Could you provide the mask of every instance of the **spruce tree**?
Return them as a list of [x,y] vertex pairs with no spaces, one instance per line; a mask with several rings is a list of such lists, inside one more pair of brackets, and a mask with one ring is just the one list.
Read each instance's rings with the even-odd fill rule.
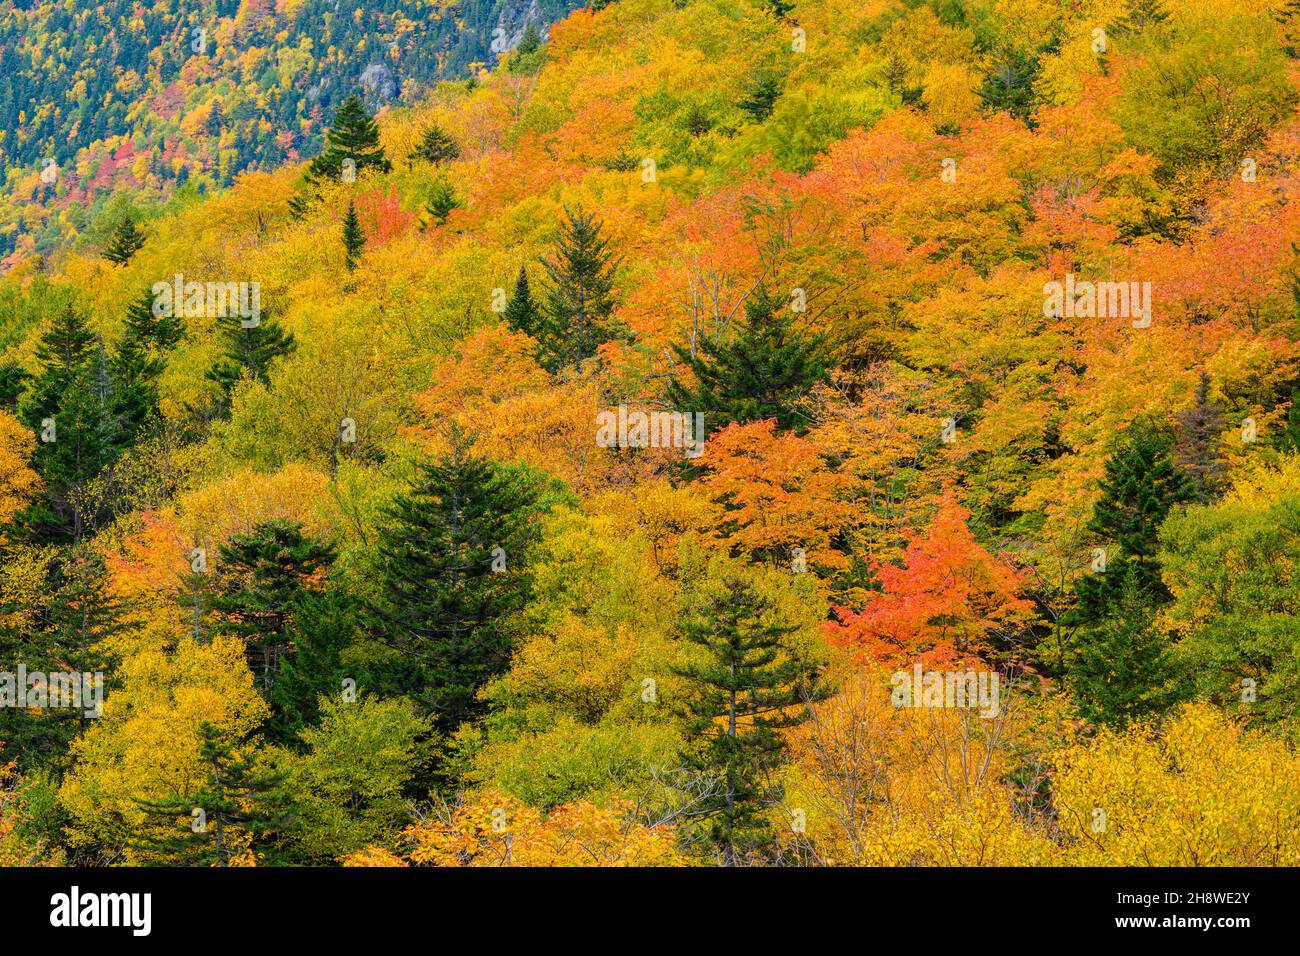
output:
[[540,330],[541,364],[553,373],[567,367],[576,367],[596,354],[599,345],[619,335],[613,321],[613,275],[618,263],[609,250],[607,240],[600,235],[602,224],[591,214],[566,210],[566,219],[553,258],[541,261],[550,281],[545,296],[544,321]]
[[763,73],[756,78],[737,107],[747,115],[752,122],[761,123],[772,114],[776,101],[781,94],[781,81],[775,74]]
[[318,184],[328,180],[337,182],[342,179],[345,161],[352,160],[356,174],[367,168],[373,168],[386,172],[392,168],[380,144],[378,125],[366,111],[359,96],[352,94],[340,105],[330,129],[326,135],[326,145],[322,153],[311,161],[306,175],[309,182]]
[[436,166],[453,161],[459,157],[460,153],[459,144],[437,124],[432,124],[423,134],[420,144],[413,153],[412,157],[424,160]]
[[425,210],[431,222],[435,225],[440,226],[444,224],[452,211],[462,205],[456,194],[453,186],[447,179],[440,177],[433,183],[430,198],[425,205]]
[[1092,722],[1120,727],[1165,710],[1174,700],[1172,657],[1170,642],[1155,627],[1158,599],[1144,583],[1135,563],[1125,563],[1115,573],[1118,580],[1108,614],[1095,624],[1082,630],[1077,639],[1068,677],[1068,683],[1082,715]]
[[984,78],[980,88],[977,92],[986,107],[994,111],[1004,111],[1028,124],[1038,101],[1035,89],[1041,65],[1034,56],[1014,48]]
[[808,421],[798,407],[814,385],[827,380],[830,361],[821,338],[800,335],[787,306],[759,286],[745,302],[746,320],[731,339],[715,343],[702,338],[694,353],[679,345],[673,347],[680,361],[690,370],[694,383],[675,375],[669,382],[668,399],[678,410],[703,413],[710,432],[732,423],[775,419],[779,428],[803,431]]
[[344,664],[343,653],[355,640],[360,623],[358,606],[346,593],[336,589],[329,589],[322,593],[305,592],[298,597],[289,615],[288,636],[293,651],[285,660],[272,692],[276,736],[282,740],[292,739],[301,728],[317,723],[319,716],[319,698],[340,695],[344,678],[356,675]]
[[1209,396],[1210,379],[1207,373],[1201,372],[1193,406],[1176,416],[1174,463],[1187,474],[1192,485],[1194,500],[1203,504],[1217,499],[1222,491],[1227,468],[1221,445],[1221,437],[1224,426],[1224,415]]
[[526,267],[521,266],[514,291],[506,306],[504,318],[509,328],[515,331],[536,337],[542,318],[538,305],[532,297],[527,274]]
[[1272,441],[1272,446],[1285,453],[1295,454],[1300,452],[1300,383],[1290,389],[1290,400],[1285,419],[1280,423],[1278,432]]
[[173,865],[227,866],[247,848],[275,850],[276,840],[292,826],[292,800],[281,771],[258,768],[251,746],[230,738],[227,732],[206,721],[199,726],[199,756],[206,775],[196,791],[157,801],[136,801],[145,814],[163,828],[147,834],[135,844],[162,857]]
[[1161,0],[1129,0],[1124,15],[1111,28],[1111,32],[1120,35],[1140,33],[1149,28],[1158,27],[1169,19],[1169,13],[1165,10]]
[[184,334],[184,322],[178,315],[156,316],[154,312],[155,296],[151,289],[146,289],[128,306],[125,317],[124,338],[137,342],[140,347],[162,353],[169,351],[179,344]]
[[777,774],[788,749],[781,731],[802,721],[807,716],[806,703],[820,696],[815,663],[802,659],[790,640],[799,626],[774,619],[775,603],[760,594],[751,582],[732,576],[723,579],[721,590],[704,599],[703,606],[684,619],[680,636],[700,651],[690,663],[673,670],[688,682],[690,696],[685,708],[695,748],[688,753],[687,764],[717,784],[696,810],[705,835],[725,866],[759,862],[770,856],[776,840],[766,815],[783,797]]
[[372,609],[376,632],[402,657],[384,678],[393,692],[414,696],[434,716],[437,726],[446,733],[484,711],[476,693],[485,682],[508,668],[511,648],[503,619],[523,607],[529,581],[522,567],[530,536],[529,515],[536,501],[532,485],[521,472],[472,455],[468,439],[454,432],[449,455],[420,465],[416,486],[396,499],[379,534],[383,565],[379,600]]
[[219,392],[215,405],[210,414],[220,417],[229,416],[231,398],[237,385],[245,378],[268,383],[270,367],[275,360],[291,353],[296,345],[293,335],[283,330],[275,319],[263,309],[257,324],[248,327],[238,315],[219,317],[217,321],[219,331],[225,343],[225,357],[209,370],[206,377],[218,386]]
[[354,271],[359,261],[360,255],[366,243],[366,239],[359,222],[354,203],[349,200],[348,209],[343,219],[342,240],[345,252],[345,265],[348,271]]
[[319,579],[330,570],[337,554],[333,547],[304,534],[300,525],[284,520],[261,522],[249,532],[235,536],[220,546],[217,590],[211,602],[215,633],[237,636],[246,644],[250,668],[269,700],[290,643],[289,627],[293,609],[308,590],[319,587]]
[[137,227],[132,217],[126,216],[119,221],[112,233],[104,253],[105,258],[119,265],[127,263],[142,246],[146,240],[146,236]]

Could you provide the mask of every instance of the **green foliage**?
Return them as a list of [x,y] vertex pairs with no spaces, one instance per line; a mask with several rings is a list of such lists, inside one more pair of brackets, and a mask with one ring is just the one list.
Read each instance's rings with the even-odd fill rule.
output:
[[366,238],[361,228],[354,202],[349,201],[348,208],[343,220],[342,229],[342,241],[345,252],[345,264],[348,271],[355,271],[362,251],[366,243]]
[[537,303],[532,297],[526,267],[521,265],[514,291],[507,304],[503,317],[509,328],[515,331],[532,336],[536,336],[544,319]]
[[545,294],[544,320],[537,336],[541,345],[541,363],[551,371],[580,366],[584,361],[596,355],[598,346],[619,336],[612,314],[614,305],[613,277],[619,263],[608,247],[608,240],[601,236],[602,223],[591,213],[566,209],[566,219],[552,258],[541,260],[550,282]]
[[357,174],[368,168],[386,171],[392,168],[380,144],[378,126],[365,108],[359,96],[354,94],[345,99],[337,111],[326,137],[325,148],[309,165],[306,175],[309,182],[319,184],[329,181],[338,182],[345,180],[345,169]]
[[108,245],[104,253],[105,258],[119,265],[125,265],[144,244],[147,238],[139,229],[132,218],[124,218],[118,225],[111,237]]
[[797,330],[788,304],[772,296],[763,285],[753,291],[745,303],[746,322],[728,339],[713,343],[707,336],[699,338],[693,349],[676,343],[674,351],[693,376],[694,383],[675,375],[668,387],[668,399],[679,410],[704,413],[707,427],[712,431],[734,423],[776,419],[779,428],[804,431],[809,421],[800,408],[813,386],[827,379],[830,360],[820,336],[807,336]]
[[423,134],[420,144],[412,154],[413,158],[421,159],[436,166],[453,161],[460,156],[460,147],[448,133],[436,124],[432,124]]

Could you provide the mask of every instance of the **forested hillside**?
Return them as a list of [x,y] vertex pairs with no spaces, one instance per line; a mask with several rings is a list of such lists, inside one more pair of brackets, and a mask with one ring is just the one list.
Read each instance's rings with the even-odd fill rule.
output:
[[[399,42],[398,77],[428,81],[456,57],[437,25],[461,13],[375,1],[331,20],[328,3],[283,4],[258,23],[250,1],[217,12],[262,39],[258,57],[216,38],[229,76],[183,81],[192,63],[113,23],[140,85],[114,80],[112,124],[224,123],[202,197],[168,176],[139,177],[166,205],[13,261],[0,290],[0,862],[62,865],[1300,865],[1300,61],[1300,2],[1267,0],[620,0],[526,33],[488,74],[374,102],[345,48]],[[76,95],[5,137],[30,162],[78,121]],[[178,37],[191,21],[127,4],[98,7],[164,19]],[[185,106],[163,116],[152,105],[176,84]],[[85,214],[84,191],[58,217]]]
[[92,242],[137,208],[229,185],[238,173],[252,169],[268,170],[318,152],[329,115],[351,91],[362,89],[371,108],[419,101],[439,80],[472,78],[516,45],[530,22],[541,30],[575,4],[562,0],[365,0],[209,0],[194,5],[116,0],[92,4],[3,0],[0,13],[0,256],[43,254],[88,231]]

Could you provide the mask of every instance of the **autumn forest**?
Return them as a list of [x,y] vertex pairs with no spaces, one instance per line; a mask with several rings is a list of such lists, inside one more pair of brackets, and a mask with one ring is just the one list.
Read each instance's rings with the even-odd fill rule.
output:
[[1300,867],[1300,0],[598,0],[590,5],[286,0],[78,4],[0,2],[0,561],[0,867],[769,867]]

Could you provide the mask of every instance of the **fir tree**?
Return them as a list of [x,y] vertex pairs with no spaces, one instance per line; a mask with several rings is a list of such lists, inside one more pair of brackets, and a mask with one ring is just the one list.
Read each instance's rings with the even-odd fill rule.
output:
[[143,245],[147,237],[139,230],[131,216],[125,216],[119,222],[112,233],[104,253],[105,258],[119,265],[126,264]]
[[538,51],[541,47],[541,35],[536,25],[530,22],[525,28],[520,40],[514,51],[516,56],[528,56]]
[[1107,462],[1100,485],[1102,496],[1095,506],[1089,529],[1106,543],[1107,557],[1105,572],[1086,574],[1077,584],[1078,606],[1071,616],[1071,623],[1094,624],[1111,615],[1131,565],[1135,591],[1149,596],[1155,604],[1168,600],[1168,593],[1161,581],[1156,555],[1159,547],[1158,531],[1171,509],[1194,499],[1194,484],[1173,461],[1170,435],[1147,420],[1139,419],[1127,428]]
[[553,258],[542,262],[550,281],[545,298],[544,321],[540,330],[541,363],[553,373],[567,367],[576,367],[596,354],[599,345],[615,338],[618,333],[613,321],[613,274],[618,264],[600,233],[602,225],[593,215],[565,210],[567,218]]
[[137,343],[140,347],[162,353],[169,351],[179,344],[184,334],[184,322],[178,315],[162,316],[154,314],[155,294],[147,288],[126,310],[124,337]]
[[1111,28],[1111,32],[1120,35],[1141,33],[1146,29],[1159,26],[1168,20],[1169,15],[1160,0],[1129,0],[1125,13]]
[[342,240],[345,252],[345,264],[348,271],[354,271],[359,261],[360,255],[365,245],[366,239],[361,227],[353,202],[349,200],[348,209],[343,219]]
[[453,186],[447,179],[440,177],[433,183],[430,198],[425,205],[425,210],[431,222],[436,226],[440,226],[444,224],[452,211],[462,205],[456,194]]
[[288,521],[277,520],[260,523],[247,533],[235,536],[219,547],[219,584],[210,605],[216,617],[215,632],[239,637],[247,645],[250,668],[268,699],[279,674],[281,663],[290,645],[289,626],[293,608],[308,589],[319,586],[319,578],[327,573],[337,555],[333,547],[304,534],[300,525]]
[[526,268],[521,266],[513,294],[507,304],[504,314],[504,318],[509,328],[515,331],[536,337],[542,320],[541,312],[531,294]]
[[728,867],[768,858],[776,841],[766,815],[783,797],[777,773],[785,758],[786,744],[780,731],[806,718],[806,703],[821,695],[815,680],[815,665],[800,658],[790,639],[799,627],[773,619],[774,603],[743,578],[727,577],[720,592],[707,597],[702,608],[683,621],[682,638],[700,649],[695,661],[674,671],[687,681],[693,693],[685,710],[691,721],[689,731],[697,746],[687,757],[688,764],[717,783],[698,812],[706,827],[705,837]]
[[1221,494],[1227,469],[1221,445],[1221,437],[1224,425],[1224,415],[1209,396],[1210,379],[1206,372],[1201,372],[1193,405],[1176,417],[1174,461],[1187,475],[1192,484],[1194,499],[1203,504],[1216,499]]
[[1169,642],[1155,627],[1157,597],[1144,585],[1136,563],[1128,562],[1115,572],[1118,580],[1107,617],[1080,632],[1069,673],[1069,684],[1082,715],[1093,722],[1119,727],[1164,710],[1173,702],[1171,652]]
[[781,94],[781,85],[779,77],[770,73],[762,73],[754,82],[738,106],[754,123],[761,123],[773,113],[775,103]]
[[1005,111],[1015,118],[1029,123],[1037,102],[1035,87],[1040,67],[1036,57],[1018,50],[1013,50],[985,76],[978,93],[986,107],[995,111]]
[[292,823],[291,799],[282,772],[258,767],[250,745],[242,745],[212,723],[204,721],[199,728],[200,760],[206,774],[197,791],[160,801],[136,801],[146,815],[164,826],[163,832],[137,841],[137,845],[161,856],[174,865],[227,866],[251,844],[248,849],[274,847],[276,837],[285,833]]
[[301,728],[317,723],[319,716],[319,699],[323,696],[336,696],[341,693],[343,679],[353,675],[343,660],[343,652],[354,642],[359,626],[359,611],[354,601],[343,592],[332,588],[320,594],[305,592],[298,597],[291,611],[287,635],[293,652],[285,660],[272,692],[278,738],[285,740],[293,738]]
[[16,410],[19,403],[19,399],[32,376],[18,364],[11,362],[0,363],[0,408]]
[[326,145],[324,151],[310,162],[306,176],[314,185],[328,180],[336,182],[342,180],[345,161],[352,160],[356,174],[370,167],[386,172],[390,170],[391,165],[385,156],[380,142],[378,125],[366,111],[360,98],[355,94],[350,96],[340,105],[330,129],[326,135]]
[[292,352],[296,345],[293,335],[283,330],[264,308],[255,325],[248,325],[237,314],[218,318],[218,327],[225,344],[225,357],[207,372],[207,378],[218,386],[219,392],[215,405],[209,414],[219,417],[229,416],[231,398],[236,387],[245,379],[268,382],[270,367],[275,360]]
[[1279,424],[1279,429],[1271,444],[1281,452],[1293,454],[1300,453],[1300,383],[1290,388],[1290,400],[1285,419]]
[[829,362],[821,337],[805,337],[797,333],[791,313],[761,285],[745,302],[746,321],[729,341],[714,343],[702,339],[694,353],[682,346],[674,346],[675,353],[693,375],[694,384],[676,376],[669,383],[668,398],[680,411],[703,412],[710,432],[732,423],[775,419],[780,428],[802,430],[808,421],[798,408],[813,386],[827,379]]
[[412,695],[423,702],[444,732],[484,712],[477,695],[479,687],[508,668],[511,648],[502,618],[521,609],[528,587],[522,563],[530,535],[528,517],[535,500],[531,485],[520,472],[471,455],[468,440],[454,433],[449,455],[420,465],[418,481],[410,492],[397,498],[380,533],[383,566],[380,601],[372,608],[378,634],[403,657],[385,678],[394,692]]
[[424,132],[420,144],[412,154],[412,157],[424,160],[436,166],[453,161],[460,156],[460,146],[439,125],[433,124]]

